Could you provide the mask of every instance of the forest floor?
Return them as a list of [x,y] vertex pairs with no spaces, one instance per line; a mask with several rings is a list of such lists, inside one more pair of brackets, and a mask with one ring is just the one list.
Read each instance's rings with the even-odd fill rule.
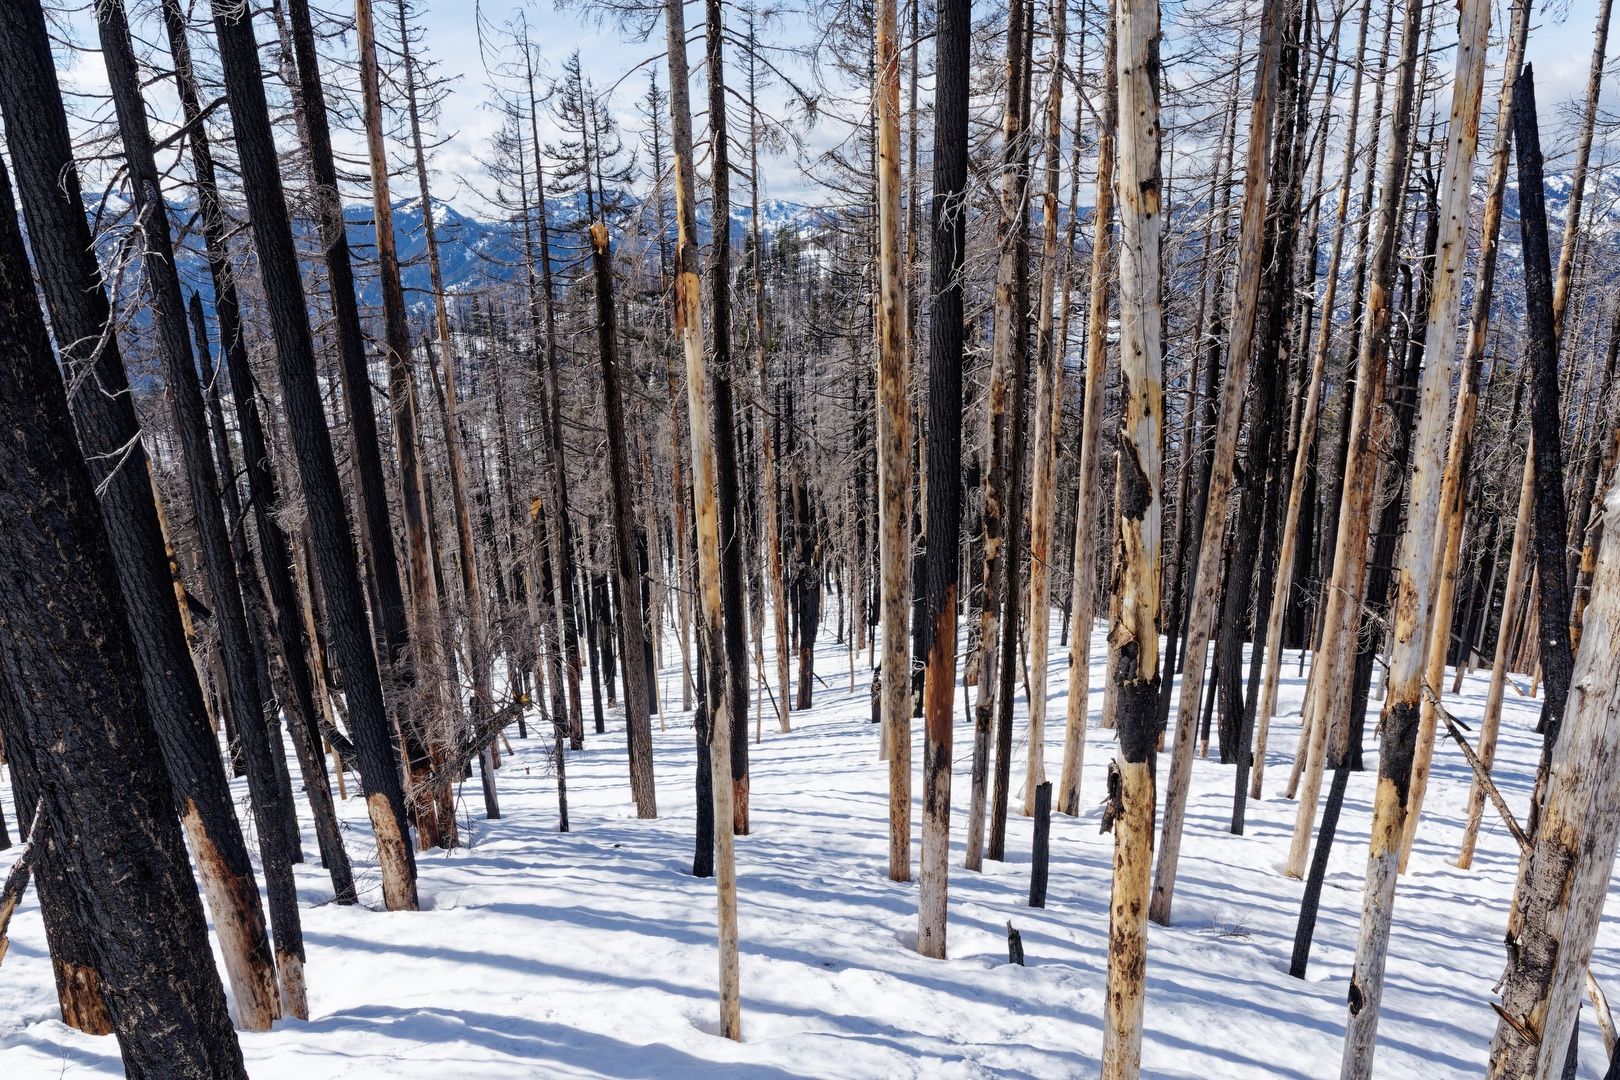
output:
[[[887,881],[887,766],[878,760],[865,660],[824,639],[818,656],[814,706],[781,734],[768,696],[762,742],[750,743],[753,834],[737,842],[744,1042],[718,1037],[713,880],[691,878],[695,754],[689,714],[679,713],[679,656],[671,647],[662,681],[672,713],[654,732],[659,819],[637,820],[630,802],[622,721],[567,759],[572,833],[558,834],[555,789],[540,738],[517,739],[498,776],[503,820],[484,821],[476,779],[461,792],[467,848],[419,854],[422,913],[384,913],[363,805],[352,784],[342,811],[363,894],[361,907],[334,906],[307,816],[299,877],[312,1019],[241,1037],[250,1074],[258,1078],[445,1077],[1092,1077],[1100,1054],[1112,837],[1099,834],[1099,804],[1116,737],[1094,725],[1101,703],[1103,636],[1098,626],[1079,820],[1054,814],[1048,907],[1026,907],[1032,820],[1018,816],[1026,747],[1021,703],[1007,859],[975,874],[961,869],[972,730],[959,716],[956,726],[948,961],[923,960],[915,951],[916,886]],[[1308,979],[1286,973],[1303,884],[1281,875],[1297,804],[1281,797],[1297,736],[1304,682],[1289,652],[1266,767],[1266,798],[1249,804],[1245,836],[1228,833],[1234,772],[1213,757],[1197,759],[1172,927],[1150,929],[1143,1075],[1186,1078],[1325,1077],[1337,1071],[1361,900],[1374,772],[1353,774],[1328,875]],[[1480,1075],[1496,1019],[1491,1007],[1517,858],[1512,838],[1488,806],[1473,871],[1454,868],[1470,774],[1454,744],[1442,740],[1410,872],[1400,881],[1377,1054],[1378,1076],[1435,1079]],[[11,950],[0,973],[0,1078],[120,1074],[115,1040],[85,1036],[60,1024],[38,908],[31,891],[13,922]],[[1537,755],[1536,705],[1510,680],[1496,774],[1510,805],[1523,816]],[[1045,762],[1054,781],[1061,763],[1067,650],[1054,647]],[[1620,999],[1620,905],[1605,916],[1592,966],[1599,982]],[[1582,1011],[1581,1077],[1602,1076],[1602,1046],[1589,1008]],[[1482,713],[1487,678],[1474,674],[1448,705],[1466,722]],[[1007,963],[1007,922],[1021,931],[1028,966]],[[1377,768],[1370,724],[1368,770]],[[16,855],[0,852],[0,875]]]

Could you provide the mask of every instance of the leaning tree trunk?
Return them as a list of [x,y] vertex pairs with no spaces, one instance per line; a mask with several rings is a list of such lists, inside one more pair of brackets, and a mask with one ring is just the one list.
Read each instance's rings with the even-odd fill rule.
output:
[[1487,1073],[1494,1080],[1529,1077],[1550,1080],[1562,1076],[1581,991],[1608,888],[1620,825],[1620,727],[1613,719],[1620,706],[1620,649],[1616,642],[1616,618],[1620,611],[1620,499],[1611,496],[1604,510],[1604,539],[1589,603],[1581,649],[1575,661],[1567,718],[1551,758],[1540,825],[1520,876],[1514,902],[1519,917],[1508,942],[1510,961],[1501,983],[1502,998]]
[[1514,118],[1519,174],[1521,243],[1524,259],[1531,429],[1530,449],[1535,471],[1532,537],[1535,557],[1537,656],[1545,687],[1540,723],[1544,738],[1541,762],[1527,817],[1527,833],[1536,837],[1545,775],[1561,724],[1573,666],[1568,623],[1569,600],[1564,543],[1567,529],[1557,364],[1559,351],[1557,289],[1552,282],[1548,257],[1540,144],[1536,121],[1533,74],[1528,64],[1520,74]]
[[1149,915],[1157,924],[1169,925],[1187,801],[1190,791],[1196,713],[1203,689],[1206,659],[1220,595],[1220,567],[1236,449],[1254,339],[1266,217],[1269,153],[1286,4],[1285,0],[1265,0],[1263,11],[1251,112],[1227,367],[1221,393],[1211,472],[1206,486],[1198,558],[1189,583],[1190,602],[1163,827]]
[[[299,753],[324,860],[333,884],[335,903],[346,904],[357,902],[352,870],[336,817],[324,761],[318,753],[323,733],[316,702],[317,685],[305,647],[290,544],[276,513],[282,502],[253,386],[234,271],[229,258],[226,221],[220,203],[212,148],[202,124],[200,93],[191,58],[186,18],[178,0],[164,0],[162,8],[183,116],[192,129],[189,144],[224,366],[229,382],[259,549],[285,675],[291,696],[289,721]],[[207,370],[207,340],[200,295],[192,293],[191,310],[204,379],[213,384],[210,396],[222,469],[229,447],[220,403],[221,389]],[[343,745],[345,758],[353,758],[353,746],[328,723],[326,736]],[[298,730],[301,725],[316,756],[306,766]]]
[[683,348],[687,379],[688,423],[692,443],[693,493],[696,521],[699,589],[703,618],[702,654],[704,659],[706,692],[700,698],[700,716],[707,720],[698,733],[708,741],[713,812],[713,841],[717,899],[721,1034],[733,1040],[741,1040],[732,785],[730,763],[730,696],[724,692],[727,676],[723,651],[725,615],[722,600],[715,460],[703,336],[695,205],[695,171],[683,0],[665,0],[667,62],[670,76],[670,110],[677,220],[674,299],[675,328]]
[[353,474],[360,511],[356,516],[375,600],[379,635],[388,647],[387,665],[405,664],[410,641],[398,562],[395,551],[363,330],[331,136],[326,101],[308,0],[288,0],[288,11],[298,84],[293,88],[311,183],[315,216],[332,307],[339,380],[350,426]]
[[[1293,579],[1301,510],[1315,446],[1322,383],[1329,352],[1339,274],[1355,170],[1351,165],[1356,159],[1364,65],[1357,61],[1350,91],[1343,170],[1334,228],[1320,306],[1321,316],[1299,428],[1275,576],[1275,586],[1266,626],[1264,672],[1260,699],[1256,711],[1256,734],[1249,797],[1258,800],[1261,796],[1270,721],[1274,712],[1280,673],[1283,621]],[[1363,0],[1355,54],[1358,59],[1364,55],[1372,0]]]
[[[1502,209],[1513,130],[1511,122],[1499,123],[1488,177],[1474,296],[1440,498],[1442,524],[1435,538],[1435,559],[1440,565],[1424,677],[1433,694],[1423,700],[1402,840],[1400,871],[1406,872],[1427,787],[1449,646],[1464,523],[1466,483],[1471,465],[1479,387],[1493,294]],[[1497,117],[1513,116],[1513,91],[1528,32],[1528,0],[1516,0],[1512,6],[1503,84],[1498,99]],[[1483,809],[1484,790],[1476,776],[1470,794],[1467,837],[1473,833]],[[1480,752],[1488,770],[1494,752],[1493,710],[1487,709],[1482,728]],[[1503,672],[1499,666],[1492,674],[1499,717]],[[1465,839],[1468,855],[1457,860],[1462,869],[1471,861],[1472,839]],[[1484,734],[1488,728],[1492,733],[1488,748]]]
[[962,271],[965,246],[965,201],[968,159],[970,0],[940,0],[937,11],[933,173],[931,220],[931,289],[927,475],[936,479],[928,488],[926,535],[933,538],[925,553],[926,608],[923,621],[925,636],[923,806],[918,907],[918,952],[938,960],[946,957],[953,710],[958,624],[957,615],[960,566],[962,377],[964,338]]
[[1119,161],[1116,188],[1121,226],[1119,257],[1121,394],[1124,410],[1120,426],[1115,504],[1118,514],[1110,648],[1114,664],[1121,762],[1111,765],[1105,819],[1115,833],[1102,1068],[1103,1080],[1132,1080],[1140,1071],[1147,937],[1146,923],[1152,858],[1155,797],[1154,759],[1158,732],[1160,567],[1162,498],[1161,452],[1162,392],[1160,383],[1162,306],[1160,267],[1160,231],[1158,63],[1159,13],[1157,1],[1116,0]]
[[1352,675],[1367,570],[1366,551],[1379,461],[1374,422],[1383,390],[1388,357],[1395,256],[1402,209],[1401,193],[1410,140],[1417,52],[1422,35],[1422,4],[1407,5],[1388,150],[1384,155],[1383,197],[1377,212],[1377,242],[1367,266],[1368,288],[1359,331],[1355,386],[1349,425],[1344,429],[1345,455],[1333,550],[1333,565],[1314,668],[1320,670],[1311,718],[1302,728],[1310,732],[1309,744],[1299,749],[1306,759],[1293,836],[1283,873],[1292,877],[1304,877],[1325,763],[1331,759],[1337,769],[1348,767],[1350,706],[1355,680]]
[[140,690],[142,682],[107,530],[98,517],[92,477],[74,442],[63,385],[35,295],[8,177],[0,167],[0,337],[10,344],[0,365],[0,511],[8,525],[0,531],[0,610],[11,633],[0,657],[0,691],[18,707],[0,709],[1,734],[13,754],[29,753],[38,781],[39,812],[64,864],[69,906],[91,941],[127,1076],[247,1077],[176,819],[177,811],[161,768],[156,733]]
[[135,215],[143,238],[143,266],[151,304],[152,323],[188,483],[199,546],[210,591],[230,706],[241,732],[259,846],[264,865],[283,1012],[297,1019],[308,1019],[301,923],[283,816],[293,809],[282,802],[273,755],[284,754],[278,726],[263,701],[228,523],[225,519],[178,276],[162,187],[140,87],[140,77],[121,0],[100,0],[96,9],[99,38],[124,150]]
[[[266,1030],[279,1013],[273,958],[257,886],[182,623],[145,450],[116,337],[107,333],[111,317],[89,231],[44,16],[38,3],[0,5],[0,104],[44,298],[66,367],[90,364],[98,392],[73,394],[73,423],[96,487],[111,554],[128,612],[146,705],[155,728],[176,804],[186,808],[182,820],[215,925],[243,1029]],[[65,1010],[65,1017],[103,1015],[98,1008]]]
[[1424,691],[1426,633],[1446,634],[1446,628],[1430,625],[1434,574],[1433,539],[1440,506],[1442,464],[1465,261],[1467,229],[1491,12],[1490,0],[1467,0],[1460,7],[1459,39],[1438,205],[1440,227],[1424,344],[1424,362],[1411,447],[1414,469],[1407,507],[1407,522],[1398,559],[1396,593],[1391,607],[1393,628],[1363,909],[1350,991],[1349,1018],[1340,1072],[1345,1079],[1370,1077],[1392,916],[1401,842]]
[[[356,32],[359,42],[361,84],[374,213],[378,269],[384,309],[384,347],[408,563],[416,667],[415,680],[424,690],[417,701],[428,707],[404,709],[398,719],[411,780],[410,796],[420,828],[431,828],[434,841],[449,830],[436,824],[436,803],[429,778],[434,768],[424,743],[441,739],[460,724],[460,693],[450,680],[451,661],[441,645],[441,609],[430,538],[426,488],[417,451],[417,412],[412,374],[409,320],[400,273],[389,180],[390,166],[383,141],[381,83],[377,59],[371,0],[356,0]],[[488,754],[484,758],[486,816],[499,817],[489,774]],[[474,713],[474,731],[482,728],[481,717]]]
[[214,20],[268,314],[282,383],[283,401],[305,500],[326,609],[328,634],[344,677],[344,696],[369,813],[377,839],[384,898],[390,910],[417,909],[416,874],[403,791],[366,614],[359,570],[317,376],[313,344],[249,10],[220,6]]

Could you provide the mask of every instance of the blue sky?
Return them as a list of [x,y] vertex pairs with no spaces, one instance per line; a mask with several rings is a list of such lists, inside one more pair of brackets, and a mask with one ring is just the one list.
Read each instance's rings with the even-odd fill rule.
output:
[[[651,41],[634,40],[618,27],[595,16],[590,1],[561,8],[546,0],[415,0],[427,52],[439,62],[441,73],[456,80],[443,106],[440,127],[445,142],[436,153],[437,195],[476,213],[481,201],[476,193],[488,187],[481,163],[499,118],[487,104],[492,96],[476,25],[496,27],[519,18],[526,19],[550,75],[577,48],[589,74],[600,88],[624,78],[614,105],[625,121],[627,143],[639,126],[634,101],[645,90],[646,68],[632,71],[651,58],[664,82],[662,22],[655,24]],[[1550,13],[1538,2],[1527,58],[1535,65],[1539,98],[1551,167],[1558,165],[1553,138],[1560,109],[1584,96],[1596,11],[1595,0],[1554,0]],[[826,197],[804,175],[798,162],[784,158],[763,162],[766,196],[813,203]],[[98,54],[78,55],[67,77],[70,84],[89,90],[104,83]],[[1603,102],[1609,108],[1620,108],[1620,26],[1610,36],[1610,66]],[[807,40],[816,30],[813,18],[789,13],[779,21],[774,34],[792,40]],[[813,152],[841,139],[847,129],[837,122],[825,122],[807,137]],[[86,9],[69,20],[80,42],[95,41]],[[1499,41],[1506,28],[1506,3],[1497,0],[1492,41]],[[1493,68],[1487,87],[1487,108],[1493,107],[1500,74]],[[694,2],[688,5],[689,29],[701,28],[702,8]],[[350,0],[316,0],[318,5],[347,14]],[[694,108],[702,108],[702,87],[694,87]],[[126,0],[138,14],[145,0]],[[695,69],[702,60],[700,47],[691,56]],[[261,19],[260,40],[268,34],[268,21]],[[153,107],[162,112],[164,102],[155,99]],[[201,14],[208,0],[196,0]]]

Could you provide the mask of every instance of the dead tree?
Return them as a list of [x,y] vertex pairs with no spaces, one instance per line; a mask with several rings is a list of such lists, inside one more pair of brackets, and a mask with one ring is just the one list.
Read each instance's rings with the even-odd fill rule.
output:
[[926,535],[935,538],[925,552],[925,647],[923,800],[918,911],[918,952],[939,960],[946,957],[953,710],[958,623],[959,545],[962,507],[961,486],[962,368],[964,329],[962,269],[964,261],[969,107],[969,48],[972,29],[970,0],[940,0],[937,11],[930,267],[931,311],[926,473],[935,480],[928,488]]
[[[412,156],[423,213],[423,232],[434,304],[438,358],[442,366],[442,390],[436,395],[443,407],[449,485],[455,520],[463,605],[462,618],[472,676],[471,720],[475,729],[481,728],[495,709],[488,630],[488,617],[473,528],[467,478],[465,433],[461,423],[461,402],[455,374],[455,358],[424,144],[417,69],[413,56],[407,9],[404,0],[398,0],[397,11]],[[456,734],[452,728],[429,735],[428,757],[437,765]],[[460,714],[460,690],[456,687],[447,716],[453,724]],[[439,825],[454,844],[454,818],[452,809],[449,825]],[[427,800],[438,806],[444,801],[436,791]],[[433,368],[433,348],[424,349]]]
[[[1465,519],[1466,484],[1472,460],[1479,387],[1494,288],[1501,219],[1513,133],[1512,123],[1514,86],[1526,43],[1529,23],[1528,0],[1517,0],[1512,4],[1503,82],[1497,105],[1498,124],[1487,183],[1473,305],[1470,316],[1440,502],[1443,524],[1436,537],[1435,557],[1440,566],[1424,678],[1434,696],[1424,695],[1402,841],[1401,872],[1406,872],[1426,792],[1452,622]],[[1505,671],[1499,667],[1491,673],[1497,708],[1488,706],[1482,723],[1479,752],[1488,770],[1494,755],[1495,732]],[[1464,843],[1466,855],[1459,855],[1458,866],[1466,869],[1472,858],[1473,837],[1483,810],[1484,792],[1476,777],[1471,789]],[[1516,609],[1516,586],[1510,578],[1508,600],[1515,601],[1503,611]],[[1522,559],[1523,540],[1516,543]]]
[[0,691],[13,706],[0,708],[0,730],[12,755],[29,755],[46,829],[63,861],[69,907],[89,937],[128,1076],[247,1077],[207,937],[207,931],[147,704],[107,530],[98,516],[92,477],[74,442],[64,389],[34,290],[7,173],[0,168],[0,335],[10,344],[0,365],[0,510],[8,524],[0,535],[0,620],[7,628],[7,648],[0,652]]
[[[352,869],[336,817],[329,780],[319,748],[323,737],[343,746],[343,756],[353,759],[353,745],[328,722],[323,729],[316,703],[317,685],[304,644],[291,547],[275,512],[283,504],[255,396],[243,330],[239,295],[228,251],[227,225],[220,201],[212,147],[203,126],[200,93],[192,61],[186,17],[177,0],[163,0],[162,9],[183,116],[190,130],[188,141],[220,341],[220,353],[231,394],[270,609],[290,698],[286,703],[325,866],[333,883],[335,903],[348,904],[356,902]],[[210,361],[205,321],[200,296],[192,293],[191,316],[205,383],[210,383],[209,405],[223,473],[229,459],[220,385],[207,373]],[[226,503],[233,520],[241,515]]]
[[[94,387],[72,396],[74,428],[98,492],[107,538],[131,627],[146,706],[157,735],[176,804],[188,807],[182,825],[198,866],[244,1030],[266,1030],[279,1012],[273,960],[257,886],[182,625],[148,464],[90,235],[43,11],[38,3],[0,4],[0,104],[40,283],[66,370]],[[64,1017],[101,1014],[101,1008],[79,1010],[64,998]]]
[[1533,73],[1527,64],[1518,78],[1514,119],[1521,204],[1520,217],[1526,300],[1527,361],[1531,427],[1530,447],[1535,475],[1532,536],[1535,556],[1537,658],[1546,685],[1540,721],[1544,749],[1526,824],[1530,836],[1537,836],[1540,804],[1551,751],[1558,739],[1573,666],[1567,614],[1570,609],[1565,554],[1566,519],[1558,366],[1559,328],[1558,290],[1550,275],[1540,143],[1536,120]]
[[[999,254],[994,287],[990,374],[987,394],[988,467],[982,476],[983,600],[978,613],[978,677],[974,710],[974,736],[965,866],[977,870],[981,865],[987,815],[990,829],[990,858],[1002,858],[1004,845],[1007,777],[1010,781],[1010,763],[1004,760],[1002,745],[1011,750],[1010,715],[1005,741],[999,714],[998,678],[1016,681],[1016,672],[998,670],[1006,656],[1001,629],[1004,619],[1012,620],[1016,639],[1017,607],[1007,606],[1010,565],[1017,557],[1016,537],[1008,536],[1017,522],[1009,505],[1015,486],[1021,494],[1022,477],[1014,458],[1013,437],[1021,438],[1021,394],[1025,311],[1019,286],[1021,275],[1027,283],[1027,218],[1024,202],[1027,192],[1025,133],[1028,113],[1025,89],[1029,50],[1027,39],[1029,0],[1010,0],[1007,11],[1006,102],[1002,114],[997,235]],[[990,803],[991,736],[996,743],[994,805]]]
[[1117,54],[1117,21],[1111,8],[1105,43],[1103,110],[1099,120],[1086,347],[1086,365],[1075,508],[1076,536],[1072,565],[1070,647],[1064,759],[1057,794],[1057,811],[1074,816],[1079,814],[1079,789],[1084,756],[1090,685],[1091,644],[1095,614],[1096,529],[1091,524],[1100,511],[1098,472],[1106,381],[1109,263],[1114,211],[1114,180],[1118,107]]
[[415,869],[402,787],[364,605],[359,571],[318,383],[310,328],[249,10],[221,5],[214,13],[214,22],[277,360],[291,440],[306,504],[327,618],[327,633],[344,676],[344,695],[369,815],[376,835],[385,902],[391,911],[417,909]]
[[[534,159],[536,229],[538,234],[540,311],[536,313],[532,299],[530,307],[531,327],[537,318],[543,327],[542,344],[537,361],[545,425],[545,451],[551,491],[550,531],[558,565],[559,610],[567,675],[570,743],[573,749],[583,748],[583,718],[580,682],[582,672],[578,630],[579,616],[575,601],[577,582],[575,552],[576,538],[569,510],[569,488],[559,389],[557,331],[545,173],[538,124],[539,110],[532,53],[526,36],[524,40],[525,72],[529,103],[530,143]],[[596,733],[604,730],[599,698],[595,691],[598,674],[593,655],[592,675]]]
[[1268,162],[1287,0],[1266,0],[1262,8],[1258,60],[1252,99],[1227,366],[1220,397],[1211,471],[1202,502],[1204,507],[1198,558],[1190,579],[1190,604],[1163,825],[1149,913],[1154,922],[1169,925],[1186,805],[1190,790],[1195,720],[1204,684],[1204,671],[1220,593],[1220,566],[1236,448],[1254,338],[1262,266],[1268,185]]
[[178,276],[164,197],[127,21],[121,0],[100,0],[96,8],[98,33],[122,141],[156,337],[169,400],[182,452],[201,554],[209,586],[231,710],[239,725],[266,881],[283,1011],[296,1019],[308,1019],[301,921],[282,816],[292,812],[279,791],[273,755],[283,754],[279,727],[263,700],[228,523],[225,519]]
[[911,658],[907,628],[911,598],[911,549],[912,483],[906,287],[901,268],[900,227],[899,44],[896,33],[896,0],[877,0],[877,22],[878,234],[878,462],[883,670],[881,712],[889,766],[889,878],[895,881],[910,881],[911,760]]
[[1508,939],[1509,961],[1501,983],[1501,1003],[1487,1073],[1494,1080],[1528,1077],[1550,1080],[1564,1075],[1566,1056],[1578,1014],[1580,987],[1588,967],[1612,869],[1620,826],[1620,771],[1620,726],[1612,722],[1620,702],[1620,652],[1615,643],[1615,618],[1620,602],[1620,501],[1611,496],[1606,505],[1603,549],[1598,559],[1581,647],[1574,666],[1565,726],[1552,752],[1539,828],[1521,871],[1514,902],[1518,916]]
[[1063,100],[1065,69],[1067,0],[1055,0],[1051,15],[1051,79],[1046,102],[1045,165],[1042,195],[1042,256],[1037,321],[1036,393],[1033,408],[1034,440],[1031,490],[1029,619],[1027,631],[1030,669],[1028,699],[1030,724],[1025,790],[1025,815],[1033,813],[1035,794],[1045,778],[1044,754],[1049,641],[1051,567],[1057,468],[1057,438],[1062,419],[1063,389],[1066,378],[1066,341],[1053,337],[1054,308],[1057,303],[1057,276],[1060,260],[1058,229]]
[[[1332,571],[1315,664],[1322,671],[1309,725],[1309,743],[1300,750],[1307,757],[1292,842],[1283,873],[1295,877],[1304,876],[1325,765],[1330,759],[1335,767],[1335,788],[1340,790],[1338,770],[1348,771],[1355,648],[1367,575],[1366,554],[1377,475],[1378,457],[1375,419],[1383,394],[1390,336],[1390,308],[1403,201],[1401,195],[1410,145],[1415,77],[1423,20],[1422,2],[1407,5],[1402,32],[1402,49],[1391,109],[1390,143],[1384,154],[1383,197],[1376,210],[1376,244],[1367,263],[1367,291],[1359,330],[1355,388],[1345,440],[1345,457],[1336,522]],[[1302,935],[1306,921],[1314,925],[1314,913],[1307,904],[1301,915]],[[1332,841],[1325,828],[1317,843],[1324,847]]]
[[636,544],[637,533],[626,443],[613,433],[623,431],[623,408],[619,378],[618,332],[613,283],[609,232],[604,222],[592,222],[590,232],[596,301],[596,327],[605,407],[610,426],[608,466],[614,529],[614,564],[617,576],[619,640],[624,676],[624,699],[631,787],[639,818],[657,817],[653,770],[645,643],[646,626],[643,616]]
[[699,738],[708,742],[713,810],[713,843],[717,894],[720,1011],[722,1035],[735,1041],[741,1038],[730,740],[729,695],[723,692],[727,676],[722,651],[725,632],[714,453],[707,372],[704,351],[700,278],[698,272],[692,123],[683,0],[666,0],[664,11],[670,87],[671,136],[677,217],[677,244],[675,254],[675,330],[681,342],[686,368],[688,423],[692,444],[693,486],[698,552],[698,577],[704,629],[701,652],[705,662],[707,691],[700,712]]
[[1119,106],[1116,190],[1121,226],[1119,253],[1121,394],[1125,409],[1120,423],[1115,504],[1118,514],[1110,648],[1113,661],[1121,760],[1111,765],[1105,819],[1115,835],[1109,926],[1108,970],[1101,1075],[1107,1080],[1129,1080],[1139,1074],[1145,989],[1148,901],[1152,864],[1159,687],[1158,640],[1162,497],[1161,453],[1162,393],[1160,381],[1162,307],[1160,252],[1159,10],[1157,1],[1115,0]]
[[1349,995],[1349,1017],[1341,1069],[1345,1079],[1370,1077],[1394,901],[1402,834],[1422,705],[1427,632],[1446,633],[1445,627],[1431,626],[1434,572],[1433,542],[1440,506],[1442,465],[1465,262],[1468,217],[1491,15],[1489,0],[1469,0],[1460,7],[1459,39],[1438,205],[1440,231],[1425,336],[1425,354],[1412,447],[1414,470],[1407,507],[1407,520],[1398,560],[1389,671],[1362,917]]
[[[338,374],[350,429],[356,494],[359,505],[358,528],[377,608],[378,633],[388,648],[387,664],[391,667],[405,665],[410,642],[404,596],[394,544],[373,399],[351,253],[339,187],[323,83],[308,0],[287,0],[296,82],[293,89],[300,136],[306,147],[314,208],[334,319]],[[432,834],[433,821],[420,823]]]
[[[708,372],[714,460],[724,637],[718,644],[724,650],[726,682],[711,687],[711,695],[723,692],[730,698],[727,714],[732,726],[729,750],[729,776],[733,788],[732,821],[737,834],[748,833],[748,685],[747,628],[740,492],[733,385],[730,229],[718,229],[711,238],[707,268],[710,296],[712,365]],[[724,76],[725,32],[721,0],[706,0],[705,31],[710,156],[711,213],[716,221],[730,221],[730,144],[727,119],[729,103]],[[809,681],[801,677],[801,689]]]
[[1360,108],[1365,65],[1358,60],[1365,55],[1372,0],[1364,0],[1361,10],[1346,130],[1345,165],[1341,181],[1333,234],[1320,305],[1321,316],[1299,428],[1275,576],[1276,586],[1267,619],[1263,683],[1255,717],[1257,725],[1249,797],[1257,800],[1261,795],[1270,721],[1273,715],[1280,672],[1283,621],[1294,571],[1300,516],[1315,444],[1323,378],[1328,357],[1345,234],[1355,172],[1351,165],[1356,159]]

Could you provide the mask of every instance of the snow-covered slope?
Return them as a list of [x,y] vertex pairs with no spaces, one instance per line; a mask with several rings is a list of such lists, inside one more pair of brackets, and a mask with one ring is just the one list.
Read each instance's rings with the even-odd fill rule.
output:
[[[463,794],[472,848],[419,856],[424,912],[405,915],[327,905],[331,890],[317,865],[299,867],[312,1020],[241,1038],[255,1078],[446,1077],[1089,1077],[1098,1074],[1112,837],[1099,835],[1097,809],[1114,733],[1089,731],[1080,820],[1056,817],[1048,908],[1026,908],[1030,821],[1011,821],[1008,861],[974,875],[952,863],[949,961],[925,961],[914,952],[916,887],[886,880],[886,766],[878,761],[864,663],[824,640],[814,707],[778,734],[768,701],[762,741],[751,745],[753,835],[738,841],[744,1037],[740,1046],[716,1036],[713,882],[689,877],[695,756],[689,715],[672,713],[654,735],[660,819],[636,821],[629,801],[622,726],[568,758],[572,833],[557,834],[555,796],[540,739],[518,740],[499,774],[504,820],[483,821],[475,782]],[[1280,876],[1296,804],[1279,796],[1295,741],[1303,683],[1289,654],[1262,803],[1250,803],[1246,836],[1227,834],[1233,772],[1212,760],[1197,760],[1173,927],[1150,929],[1144,1075],[1204,1080],[1273,1077],[1317,1078],[1336,1074],[1361,894],[1373,773],[1354,775],[1323,901],[1309,979],[1285,973],[1302,884]],[[1411,873],[1400,882],[1377,1061],[1379,1077],[1477,1077],[1495,1024],[1490,987],[1503,968],[1501,937],[1517,861],[1511,840],[1489,809],[1474,871],[1452,868],[1469,776],[1454,746],[1441,745]],[[31,893],[14,923],[12,948],[0,976],[0,1078],[118,1075],[115,1041],[73,1033],[58,1021],[38,910]],[[1497,773],[1509,801],[1523,813],[1536,756],[1534,705],[1510,687]],[[344,810],[366,904],[380,904],[364,809],[352,792]],[[1612,994],[1620,984],[1620,927],[1610,915],[1600,933],[1593,971]],[[971,728],[957,723],[954,839],[962,838]],[[1600,1041],[1584,1012],[1581,1077],[1600,1077]],[[1485,680],[1471,676],[1452,708],[1465,719],[1481,712]],[[1047,760],[1054,773],[1061,756],[1062,694],[1053,700]],[[1029,966],[1008,965],[1005,938],[1009,919],[1021,932]],[[667,648],[664,700],[679,705],[677,653]],[[1092,642],[1101,687],[1102,626]]]

